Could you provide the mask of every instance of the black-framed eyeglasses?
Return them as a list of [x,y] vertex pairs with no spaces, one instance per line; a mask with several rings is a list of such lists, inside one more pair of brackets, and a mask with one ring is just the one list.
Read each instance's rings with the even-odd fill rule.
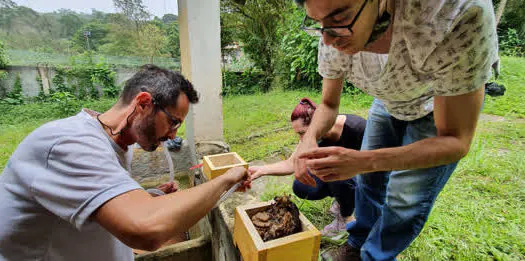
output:
[[313,26],[306,26],[307,19],[313,20],[306,15],[305,14],[305,18],[304,18],[300,28],[308,34],[312,36],[316,36],[319,37],[323,36],[323,33],[327,33],[329,35],[333,37],[345,37],[352,36],[353,32],[352,28],[356,22],[362,12],[368,1],[369,0],[365,0],[356,14],[350,24],[342,26],[331,26],[327,27]]
[[156,107],[167,115],[171,122],[170,129],[171,131],[175,131],[182,125],[182,121],[178,120],[176,117],[172,116],[169,112],[159,105],[158,104],[154,99],[152,103],[156,106]]

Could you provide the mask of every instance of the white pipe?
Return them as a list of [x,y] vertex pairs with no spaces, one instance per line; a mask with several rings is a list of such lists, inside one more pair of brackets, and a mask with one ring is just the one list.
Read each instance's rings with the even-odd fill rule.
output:
[[174,180],[174,167],[172,159],[167,146],[167,142],[165,141],[166,142],[162,142],[162,144],[165,156],[168,163],[169,171],[170,171],[169,182],[173,182]]

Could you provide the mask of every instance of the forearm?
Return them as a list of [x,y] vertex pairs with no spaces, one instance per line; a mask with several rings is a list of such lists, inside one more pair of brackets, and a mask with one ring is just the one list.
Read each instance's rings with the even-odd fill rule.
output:
[[158,197],[153,199],[148,209],[143,209],[144,213],[148,213],[148,222],[153,226],[160,226],[156,231],[160,232],[159,237],[162,241],[169,240],[174,234],[186,231],[195,224],[211,210],[219,199],[221,195],[233,185],[220,176],[196,187],[175,192],[162,197]]
[[340,101],[340,96],[342,91],[343,85],[343,79],[328,79],[324,78],[323,82],[322,101],[315,111],[312,121],[305,136],[305,139],[314,140],[318,140],[326,133],[331,129],[335,122],[338,112]]
[[268,175],[283,176],[292,174],[294,171],[293,166],[293,162],[289,159],[282,161],[272,164],[266,165],[262,167],[262,171],[263,175]]
[[381,171],[410,169],[427,168],[447,164],[458,161],[468,153],[472,139],[474,135],[484,95],[484,86],[470,93],[457,96],[448,96],[450,97],[438,96],[434,97],[434,116],[437,133],[436,137],[424,139],[414,143],[404,146],[395,148],[383,149],[371,151],[372,165],[372,171]]
[[455,162],[461,159],[468,153],[469,145],[454,136],[437,136],[439,137],[428,138],[405,146],[368,151],[364,151],[367,155],[367,159],[370,164],[367,172],[415,169],[428,168],[447,164]]
[[308,138],[318,140],[332,128],[334,124],[337,117],[338,112],[338,108],[333,108],[329,107],[322,103],[316,110],[310,126],[306,134],[305,133],[305,138]]
[[166,195],[153,198],[143,190],[134,190],[118,196],[107,202],[94,213],[95,220],[124,243],[133,248],[147,250],[155,250],[178,233],[186,231],[208,213],[214,206],[222,193],[234,185],[223,175],[201,185]]

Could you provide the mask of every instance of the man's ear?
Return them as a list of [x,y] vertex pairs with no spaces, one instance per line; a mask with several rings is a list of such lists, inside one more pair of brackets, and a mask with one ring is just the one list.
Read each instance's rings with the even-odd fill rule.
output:
[[138,108],[136,109],[142,110],[140,111],[146,110],[151,106],[153,106],[153,100],[151,94],[147,92],[141,92],[136,95],[135,100],[136,104]]

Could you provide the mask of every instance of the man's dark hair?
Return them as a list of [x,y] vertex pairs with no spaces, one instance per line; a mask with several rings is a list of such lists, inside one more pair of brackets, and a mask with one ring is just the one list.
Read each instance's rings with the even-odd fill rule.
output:
[[294,0],[297,5],[302,7],[303,5],[304,7],[305,0]]
[[147,92],[151,94],[157,105],[162,107],[175,106],[178,98],[181,92],[185,93],[192,104],[198,103],[199,99],[198,94],[191,83],[179,73],[171,70],[164,69],[152,64],[146,64],[140,68],[140,71],[127,81],[119,99],[119,103],[122,105],[129,105],[139,92]]

